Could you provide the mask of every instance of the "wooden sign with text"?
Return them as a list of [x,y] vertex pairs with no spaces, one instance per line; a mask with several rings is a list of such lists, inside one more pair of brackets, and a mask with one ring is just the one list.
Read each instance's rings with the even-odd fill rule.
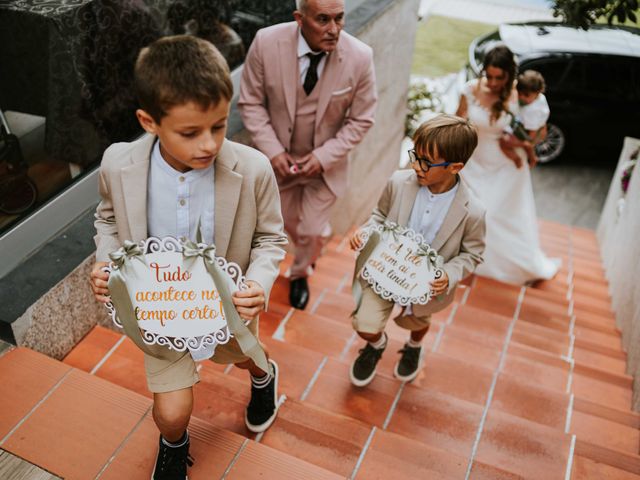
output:
[[368,228],[363,231],[364,244],[372,238],[379,238],[379,241],[365,262],[359,275],[368,282],[379,296],[386,300],[390,300],[404,306],[411,304],[426,304],[431,298],[431,283],[442,276],[442,271],[439,267],[437,252],[424,242],[423,236],[410,229],[387,221],[384,225],[377,225]]
[[[202,256],[184,256],[184,244],[172,237],[159,238],[151,237],[139,244],[142,254],[130,258],[121,273],[124,277],[134,316],[145,343],[163,345],[179,351],[200,349],[204,346],[213,346],[227,342],[230,336],[219,290],[207,269]],[[222,271],[230,293],[243,287],[243,278],[238,266],[220,257],[213,257]],[[123,327],[113,305],[108,303],[107,307],[116,325]],[[110,269],[116,268],[112,262]]]

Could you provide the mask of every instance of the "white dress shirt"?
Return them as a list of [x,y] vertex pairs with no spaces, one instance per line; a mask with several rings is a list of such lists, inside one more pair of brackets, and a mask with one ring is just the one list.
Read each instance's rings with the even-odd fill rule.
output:
[[[431,245],[442,225],[450,208],[458,189],[459,182],[453,188],[445,192],[438,194],[434,194],[425,186],[421,186],[417,194],[411,213],[408,227],[415,231],[423,236],[426,243]],[[412,305],[408,305],[404,310],[402,316],[413,315]]]
[[445,192],[438,194],[434,194],[425,186],[420,187],[413,206],[408,227],[421,234],[424,238],[425,242],[431,245],[442,225],[452,203],[458,189],[458,182],[453,188]]
[[[300,84],[303,85],[305,77],[311,61],[307,54],[310,53],[317,54],[322,52],[312,51],[299,29],[298,32],[298,46],[297,50],[299,71],[300,75]],[[325,54],[321,59],[317,67],[318,82],[320,80],[326,61],[327,55]]]
[[179,239],[184,237],[195,242],[197,237],[198,224],[202,233],[202,242],[212,244],[214,240],[215,193],[214,188],[215,173],[213,165],[205,169],[192,170],[183,173],[176,170],[165,161],[160,152],[159,142],[157,140],[152,151],[148,180],[147,216],[148,234],[156,237],[173,236]]
[[[198,225],[202,234],[202,242],[213,245],[214,239],[215,171],[213,165],[205,169],[192,170],[185,172],[179,172],[169,165],[162,156],[157,140],[152,151],[147,188],[147,213],[148,235],[156,237],[172,236],[179,239],[186,238],[196,242]],[[198,349],[189,348],[193,361],[200,361],[210,358],[214,352],[214,346],[204,346]]]

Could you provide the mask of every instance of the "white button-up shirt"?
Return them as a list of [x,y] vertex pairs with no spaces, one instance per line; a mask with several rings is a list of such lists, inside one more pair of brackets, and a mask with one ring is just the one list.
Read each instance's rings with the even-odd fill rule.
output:
[[457,183],[453,188],[445,192],[438,194],[434,194],[425,186],[420,187],[413,206],[408,227],[421,234],[424,238],[425,242],[431,245],[442,225],[456,194],[459,184]]
[[[311,60],[306,54],[310,53],[316,54],[321,53],[312,50],[302,35],[300,30],[298,30],[298,46],[297,50],[300,79],[300,84],[303,85]],[[321,59],[317,67],[318,82],[320,80],[326,61],[327,55],[325,54]]]
[[[434,194],[425,186],[420,187],[413,205],[408,226],[413,230],[423,235],[425,243],[432,244],[446,217],[458,189],[459,182],[454,187],[446,192],[439,194]],[[412,305],[408,305],[404,310],[402,315],[407,316],[413,314]]]
[[[214,243],[215,188],[214,184],[215,172],[213,165],[205,169],[191,170],[187,172],[179,172],[169,165],[162,156],[159,146],[159,141],[156,141],[152,152],[147,185],[147,213],[148,235],[157,237],[172,236],[179,239],[186,238],[196,242],[198,225],[202,235],[202,242],[209,244]],[[211,357],[214,352],[214,346],[205,345],[198,349],[189,348],[193,361],[200,361]]]
[[165,161],[160,153],[159,142],[157,140],[152,151],[148,180],[147,214],[148,234],[156,237],[173,236],[177,238],[186,238],[196,242],[198,225],[202,233],[202,241],[211,245],[214,241],[215,192],[214,188],[215,173],[213,165],[205,169],[192,170],[183,173],[176,170]]

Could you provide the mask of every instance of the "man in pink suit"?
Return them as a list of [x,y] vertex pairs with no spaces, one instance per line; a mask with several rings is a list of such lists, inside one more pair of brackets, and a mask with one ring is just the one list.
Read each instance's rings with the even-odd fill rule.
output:
[[293,22],[275,25],[258,31],[245,60],[238,106],[245,126],[250,133],[255,146],[269,158],[278,179],[285,227],[295,246],[295,257],[290,274],[290,301],[292,306],[304,310],[309,298],[307,277],[331,233],[329,217],[331,207],[348,187],[348,154],[362,139],[373,123],[377,99],[372,52],[371,48],[342,30],[344,23],[344,0],[298,0]]

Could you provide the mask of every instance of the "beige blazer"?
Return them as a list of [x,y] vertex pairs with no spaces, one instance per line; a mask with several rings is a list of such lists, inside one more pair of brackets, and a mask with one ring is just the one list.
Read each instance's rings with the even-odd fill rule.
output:
[[[256,281],[264,288],[267,298],[279,271],[278,267],[285,253],[283,248],[287,242],[283,229],[278,188],[273,171],[268,160],[257,150],[225,139],[215,163],[215,236],[216,254],[238,264],[248,280]],[[97,207],[95,225],[97,233],[94,238],[97,246],[96,261],[109,261],[108,254],[118,249],[126,240],[139,241],[147,238],[147,181],[151,151],[156,137],[146,134],[134,142],[114,144],[105,151],[100,169],[99,188],[102,200]]]
[[[441,310],[452,302],[456,285],[475,270],[476,266],[481,263],[485,245],[485,209],[460,177],[458,177],[460,184],[446,217],[431,246],[443,257],[445,262],[443,267],[449,279],[449,289],[444,297],[432,300],[426,305],[414,305],[413,310],[417,316],[425,316]],[[382,224],[388,220],[403,226],[408,225],[412,209],[420,186],[414,170],[399,170],[392,175],[382,195],[367,224],[376,223]]]
[[[318,108],[316,114],[313,153],[323,166],[325,182],[337,197],[345,193],[348,183],[348,166],[347,155],[361,140],[373,124],[377,99],[372,52],[371,48],[354,37],[343,31],[340,35],[336,50],[329,54],[318,85],[320,89]],[[244,63],[238,106],[245,126],[250,133],[255,146],[270,159],[285,151],[290,151],[296,109],[297,87],[299,80],[297,51],[298,39],[298,26],[294,21],[259,30],[251,45]]]

